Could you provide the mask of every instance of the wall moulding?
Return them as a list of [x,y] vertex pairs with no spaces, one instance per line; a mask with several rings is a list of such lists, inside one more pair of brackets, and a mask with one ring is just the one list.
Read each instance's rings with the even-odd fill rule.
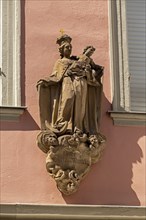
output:
[[108,112],[113,120],[114,124],[114,125],[129,126],[127,125],[134,126],[145,126],[146,124],[146,113],[138,112],[134,112],[118,111],[108,111]]
[[27,108],[26,106],[19,106],[21,107],[17,106],[0,106],[0,121],[19,121],[20,116],[22,115]]
[[22,204],[1,204],[0,208],[1,218],[9,220],[14,219],[20,219],[24,220],[29,219],[29,220],[34,219],[41,220],[46,219],[50,219],[63,220],[67,219],[74,220],[107,220],[145,220],[146,208],[146,207],[128,206],[107,206],[85,205],[42,205]]

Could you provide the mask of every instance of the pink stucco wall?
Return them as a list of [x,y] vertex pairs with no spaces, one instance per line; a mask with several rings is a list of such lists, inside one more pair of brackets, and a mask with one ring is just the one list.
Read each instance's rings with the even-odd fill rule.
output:
[[[23,102],[27,107],[27,111],[24,113],[19,122],[1,122],[1,202],[4,203],[31,203],[64,204],[83,204],[138,205],[145,205],[145,184],[144,180],[145,172],[145,148],[144,139],[145,131],[144,127],[125,127],[113,126],[112,120],[106,113],[111,107],[112,98],[111,95],[109,49],[108,10],[108,4],[107,0],[70,0],[47,0],[43,1],[39,0],[26,0],[26,2],[22,1],[22,66],[22,88],[23,92],[22,96]],[[94,61],[99,64],[105,66],[105,74],[103,79],[104,89],[101,132],[105,134],[107,138],[107,146],[103,157],[101,161],[93,166],[91,171],[81,184],[77,193],[68,197],[61,194],[57,189],[54,181],[48,174],[45,168],[45,155],[38,148],[36,144],[36,137],[39,132],[39,120],[38,95],[35,86],[37,81],[41,78],[50,74],[54,63],[59,56],[57,46],[55,43],[61,28],[69,35],[73,38],[72,42],[73,48],[73,54],[77,55],[81,53],[83,49],[87,45],[92,45],[97,49],[94,54]]]

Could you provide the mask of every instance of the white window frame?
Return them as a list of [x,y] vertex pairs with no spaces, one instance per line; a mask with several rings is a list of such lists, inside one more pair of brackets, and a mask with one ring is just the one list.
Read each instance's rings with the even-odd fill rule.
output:
[[21,53],[20,55],[21,45],[21,1],[19,0],[0,0],[1,8],[1,20],[0,18],[1,25],[0,23],[1,29],[1,43],[0,47],[1,63],[1,76],[2,88],[1,86],[2,94],[0,106],[0,114],[1,120],[14,120],[18,119],[21,114],[23,113],[24,107],[21,106],[21,87],[20,78],[21,72],[20,63]]
[[135,112],[130,110],[130,80],[128,56],[128,49],[126,19],[126,7],[125,0],[110,0],[109,2],[108,0],[109,12],[109,32],[110,38],[109,36],[110,42],[109,41],[110,47],[110,67],[112,78],[111,76],[112,94],[113,99],[112,102],[112,111],[109,111],[110,115],[113,119],[114,124],[117,125],[145,125],[146,121],[146,113],[139,112]]

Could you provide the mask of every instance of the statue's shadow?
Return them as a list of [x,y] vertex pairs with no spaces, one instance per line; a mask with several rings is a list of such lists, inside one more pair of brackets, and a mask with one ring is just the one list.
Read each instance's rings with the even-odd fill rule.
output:
[[103,110],[101,128],[101,132],[106,136],[107,140],[106,148],[101,161],[91,167],[91,169],[89,173],[81,183],[78,191],[74,194],[70,196],[63,196],[63,197],[67,204],[81,204],[104,205],[135,205],[139,206],[140,202],[136,193],[133,186],[136,177],[133,174],[133,166],[136,164],[141,163],[141,159],[143,156],[142,151],[138,143],[139,139],[145,135],[145,127],[114,126],[111,118],[107,115],[107,111],[111,108],[111,105],[104,96],[103,101],[104,110]]

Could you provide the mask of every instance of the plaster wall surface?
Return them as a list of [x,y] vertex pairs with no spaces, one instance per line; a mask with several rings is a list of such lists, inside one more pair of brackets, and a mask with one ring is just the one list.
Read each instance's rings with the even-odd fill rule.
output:
[[[67,204],[121,205],[145,205],[145,138],[145,127],[114,126],[112,120],[106,112],[111,109],[112,96],[111,98],[111,77],[110,68],[109,45],[108,12],[108,4],[107,0],[69,0],[45,0],[27,0],[22,2],[22,50],[21,61],[22,83],[22,102],[27,106],[27,110],[22,116],[19,122],[1,122],[1,203],[12,203]],[[36,88],[36,82],[40,79],[50,75],[55,62],[59,57],[58,48],[56,44],[56,39],[60,34],[59,29],[64,29],[65,33],[72,37],[73,50],[72,54],[77,55],[82,53],[84,47],[88,45],[93,45],[96,49],[93,58],[96,63],[105,67],[105,73],[103,79],[104,90],[102,106],[102,112],[101,131],[107,138],[107,143],[105,152],[101,161],[93,166],[90,172],[81,184],[78,191],[74,194],[68,197],[61,194],[57,189],[54,181],[48,174],[45,168],[45,155],[37,148],[36,141],[36,137],[39,132],[39,122],[38,95]]]

